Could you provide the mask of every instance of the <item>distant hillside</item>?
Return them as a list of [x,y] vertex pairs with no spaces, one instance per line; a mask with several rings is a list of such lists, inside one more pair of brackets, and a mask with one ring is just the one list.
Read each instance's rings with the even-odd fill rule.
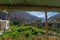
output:
[[49,18],[48,21],[51,21],[57,19],[55,18],[60,18],[60,13],[57,14]]
[[[34,21],[39,19],[39,20],[43,18],[39,18],[28,13],[27,12],[17,11],[14,12],[10,11],[9,13],[10,19],[11,21],[24,22],[25,23],[34,22]],[[1,12],[0,12],[0,19],[4,19],[2,20],[6,19],[5,16],[6,18],[5,13]]]

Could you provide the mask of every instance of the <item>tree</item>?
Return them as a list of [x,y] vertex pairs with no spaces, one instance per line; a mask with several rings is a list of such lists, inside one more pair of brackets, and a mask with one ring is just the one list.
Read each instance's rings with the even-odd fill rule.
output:
[[39,19],[34,22],[36,23],[41,23],[41,20]]
[[36,26],[40,27],[41,20],[39,19],[35,21],[34,24]]

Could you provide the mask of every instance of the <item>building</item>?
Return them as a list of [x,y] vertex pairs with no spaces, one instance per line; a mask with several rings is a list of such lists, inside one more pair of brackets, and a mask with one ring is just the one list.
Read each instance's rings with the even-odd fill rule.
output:
[[52,22],[53,27],[60,28],[60,13],[56,14],[56,15],[49,18],[48,21],[51,25]]
[[[57,13],[57,14],[53,16],[48,19],[48,27],[59,28],[60,28],[60,13]],[[37,27],[44,27],[45,25],[45,21],[44,22],[40,22],[40,23],[34,25],[37,25]]]
[[9,21],[7,20],[0,20],[0,30],[9,29]]
[[6,11],[2,12],[0,12],[0,34],[1,34],[7,30],[9,29],[9,23],[8,16]]

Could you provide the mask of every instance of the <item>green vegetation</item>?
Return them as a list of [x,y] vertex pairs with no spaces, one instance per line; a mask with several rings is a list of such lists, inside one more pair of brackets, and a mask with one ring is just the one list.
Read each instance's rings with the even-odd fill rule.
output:
[[43,34],[41,33],[45,31],[42,29],[36,28],[38,27],[28,26],[22,26],[20,27],[16,25],[17,26],[10,26],[10,29],[8,30],[4,33],[3,34],[2,36],[7,37],[13,37],[11,38],[18,37],[27,37],[25,38],[29,37],[27,38],[34,36],[32,35],[36,35],[36,36],[41,34]]
[[[1,35],[0,36],[5,37],[12,37],[14,40],[15,36],[16,38],[20,37],[24,38],[24,37],[28,39],[29,37],[30,39],[34,36],[43,35],[45,38],[46,32],[46,28],[44,27],[40,28],[35,26],[26,26],[28,25],[24,26],[25,25],[21,26],[23,25],[20,26],[21,23],[17,22],[10,22],[10,28],[7,30]],[[49,31],[51,31],[51,33],[56,32],[60,33],[60,30],[57,31],[57,30],[53,28],[49,28]],[[39,22],[38,20],[37,24]]]

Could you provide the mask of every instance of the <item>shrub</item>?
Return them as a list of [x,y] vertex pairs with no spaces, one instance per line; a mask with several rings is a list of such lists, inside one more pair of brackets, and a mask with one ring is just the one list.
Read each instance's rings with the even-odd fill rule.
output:
[[25,33],[27,34],[24,36],[29,37],[29,33]]
[[18,22],[13,22],[13,25],[18,25],[20,23]]
[[32,29],[31,32],[34,32],[36,30]]
[[38,33],[38,31],[34,31],[33,33],[32,31],[32,35],[37,35]]
[[20,28],[16,31],[20,32],[25,31],[25,29]]
[[31,30],[33,28],[31,27],[28,29]]
[[9,23],[11,27],[13,24],[13,22],[11,21]]
[[47,33],[41,32],[42,34],[46,34]]
[[16,30],[19,32],[20,32],[23,30],[21,29]]

